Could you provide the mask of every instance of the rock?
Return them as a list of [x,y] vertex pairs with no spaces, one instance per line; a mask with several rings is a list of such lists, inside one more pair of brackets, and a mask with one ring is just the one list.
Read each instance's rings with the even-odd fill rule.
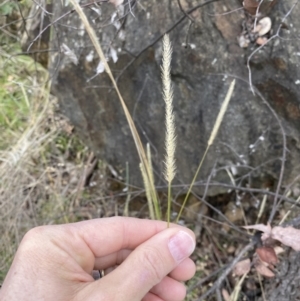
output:
[[[287,153],[283,185],[290,183],[300,171],[299,161],[300,97],[299,81],[300,77],[298,40],[295,38],[299,24],[300,5],[296,6],[285,22],[289,24],[294,15],[290,30],[282,30],[281,36],[289,39],[273,39],[252,56],[250,65],[253,85],[261,92],[254,95],[249,88],[247,59],[258,46],[252,41],[245,50],[238,45],[238,38],[242,31],[242,23],[245,18],[244,12],[240,10],[227,13],[239,7],[238,2],[225,3],[221,1],[208,4],[193,11],[190,15],[194,23],[181,11],[176,1],[140,0],[132,7],[127,4],[119,6],[117,12],[113,4],[107,3],[83,9],[97,33],[118,83],[119,88],[131,113],[144,144],[151,143],[157,185],[163,185],[162,172],[164,152],[164,103],[162,99],[160,70],[162,45],[160,37],[168,30],[173,46],[172,73],[172,83],[174,87],[174,110],[177,128],[177,184],[190,184],[204,151],[218,113],[233,77],[237,78],[235,90],[216,140],[205,161],[198,180],[205,181],[213,171],[212,181],[232,183],[225,168],[236,171],[234,177],[237,181],[244,175],[244,183],[259,187],[270,178],[276,183],[280,173],[284,145],[282,132],[277,117],[283,125],[287,141]],[[49,49],[58,49],[64,44],[78,60],[77,66],[67,55],[55,51],[50,58],[50,70],[53,82],[52,90],[58,98],[62,110],[74,125],[79,134],[101,159],[105,159],[125,176],[125,163],[129,163],[130,184],[142,186],[137,153],[119,100],[105,72],[96,75],[96,70],[101,71],[101,65],[89,38],[76,13],[70,13],[56,23]],[[267,16],[272,19],[273,34],[293,4],[280,0]],[[71,4],[62,8],[61,1],[54,1],[53,6],[53,21],[72,9]],[[181,1],[183,9],[187,11],[198,5],[199,1]],[[211,186],[208,193],[212,195],[225,190],[221,187]],[[197,192],[202,193],[204,186],[197,186]]]

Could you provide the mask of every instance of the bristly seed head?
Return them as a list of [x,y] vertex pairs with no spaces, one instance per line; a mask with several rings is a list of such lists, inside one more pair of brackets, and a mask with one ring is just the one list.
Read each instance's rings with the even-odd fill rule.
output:
[[173,110],[173,92],[170,75],[171,65],[172,49],[169,37],[168,35],[165,35],[163,39],[163,54],[161,70],[162,70],[163,96],[164,101],[166,106],[165,113],[166,134],[165,141],[166,154],[165,157],[165,168],[164,175],[167,182],[171,183],[174,177],[176,172],[175,155],[176,142],[175,127],[175,120]]

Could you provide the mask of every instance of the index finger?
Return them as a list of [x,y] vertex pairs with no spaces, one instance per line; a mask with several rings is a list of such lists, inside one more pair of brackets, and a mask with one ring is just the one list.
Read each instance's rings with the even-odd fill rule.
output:
[[[149,220],[123,217],[113,217],[109,218],[104,218],[74,223],[73,226],[77,236],[78,234],[85,242],[93,253],[96,258],[104,256],[123,249],[134,249],[139,245],[151,238],[151,237],[167,228],[167,223],[162,221]],[[181,227],[180,225],[170,224],[170,227]]]

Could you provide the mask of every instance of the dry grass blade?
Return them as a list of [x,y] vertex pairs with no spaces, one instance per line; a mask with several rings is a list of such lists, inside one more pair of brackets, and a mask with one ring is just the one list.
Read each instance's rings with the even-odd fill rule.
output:
[[230,297],[230,301],[237,301],[239,297],[240,292],[242,287],[242,285],[248,273],[247,273],[243,275],[236,285],[233,292]]
[[153,204],[151,200],[151,195],[150,190],[148,186],[148,182],[146,176],[145,169],[144,171],[144,167],[140,162],[140,168],[143,179],[146,195],[146,196],[148,203],[149,214],[151,219],[155,219],[154,209],[153,208]]
[[132,134],[141,163],[144,167],[146,179],[148,183],[149,190],[151,195],[151,199],[154,205],[156,218],[161,219],[159,204],[154,183],[151,180],[151,172],[145,151],[131,116],[121,94],[119,90],[116,82],[103,52],[100,44],[97,38],[94,30],[91,26],[88,20],[81,7],[76,0],[70,0],[75,9],[83,23],[87,32],[100,59],[104,65],[105,70],[110,78],[112,82],[120,101]]

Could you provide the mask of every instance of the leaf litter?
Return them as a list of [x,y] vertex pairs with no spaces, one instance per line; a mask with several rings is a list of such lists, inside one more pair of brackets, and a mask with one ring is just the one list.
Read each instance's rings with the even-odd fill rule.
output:
[[257,230],[263,232],[263,234],[261,238],[263,242],[269,239],[271,239],[276,240],[280,242],[284,245],[290,247],[296,251],[300,251],[300,230],[295,228],[291,226],[287,227],[277,226],[272,228],[270,227],[272,226],[268,225],[258,224],[260,225],[255,225],[245,226],[242,228],[248,229],[252,229]]
[[237,263],[233,271],[233,275],[240,276],[249,273],[252,265],[255,269],[259,274],[265,277],[271,278],[275,276],[274,270],[274,266],[279,263],[278,259],[277,254],[281,253],[283,249],[281,247],[275,246],[275,241],[277,241],[288,247],[290,247],[296,251],[300,251],[300,230],[295,228],[291,226],[285,227],[280,226],[276,226],[272,228],[270,224],[265,225],[263,224],[259,224],[255,225],[244,226],[243,228],[256,230],[262,232],[261,239],[263,246],[256,248],[256,250],[252,260],[252,264],[249,258],[248,258]]

